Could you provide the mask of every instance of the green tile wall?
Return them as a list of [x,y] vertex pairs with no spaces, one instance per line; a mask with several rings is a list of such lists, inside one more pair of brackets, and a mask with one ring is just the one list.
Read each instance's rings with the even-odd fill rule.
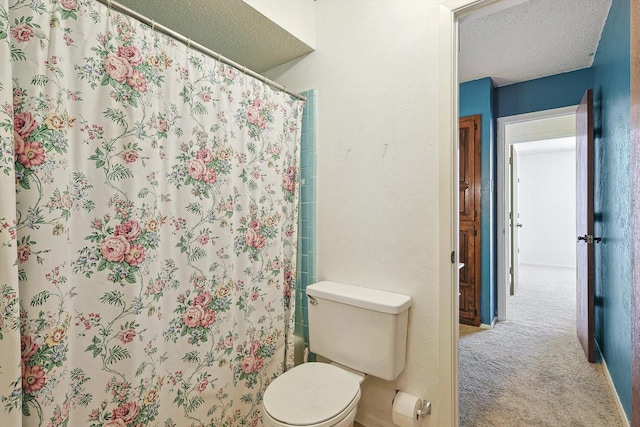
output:
[[299,213],[297,274],[296,289],[296,315],[295,336],[303,338],[305,346],[308,346],[308,322],[306,290],[306,286],[317,281],[317,241],[316,237],[317,177],[317,147],[316,143],[317,117],[317,93],[315,89],[301,93],[308,98],[303,113],[301,148],[301,188]]

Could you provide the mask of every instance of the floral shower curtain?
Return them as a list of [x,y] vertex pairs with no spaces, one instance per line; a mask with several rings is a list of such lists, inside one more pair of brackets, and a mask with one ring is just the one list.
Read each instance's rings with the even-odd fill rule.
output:
[[82,0],[0,0],[0,426],[170,427],[260,425],[260,402],[266,385],[293,363],[293,290],[297,229],[297,182],[302,104],[231,67],[194,51],[97,2]]

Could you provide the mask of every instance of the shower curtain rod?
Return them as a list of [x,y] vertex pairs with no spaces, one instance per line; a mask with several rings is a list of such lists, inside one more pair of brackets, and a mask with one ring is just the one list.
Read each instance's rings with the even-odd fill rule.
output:
[[240,71],[262,81],[266,84],[301,100],[306,101],[306,97],[298,93],[287,90],[286,87],[279,84],[256,72],[251,70],[244,66],[196,42],[194,42],[189,38],[158,23],[153,20],[115,1],[109,0],[96,0],[107,6],[108,9],[112,9],[125,14],[149,26],[153,29],[165,34],[176,39],[189,47],[194,49],[230,66],[234,67]]

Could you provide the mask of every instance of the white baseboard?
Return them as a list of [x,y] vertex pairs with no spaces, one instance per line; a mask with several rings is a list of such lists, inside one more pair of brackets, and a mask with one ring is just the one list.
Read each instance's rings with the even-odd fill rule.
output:
[[489,324],[481,323],[480,328],[483,329],[493,329],[495,326],[497,319],[497,317],[494,317],[491,323],[492,324]]
[[596,349],[603,368],[604,373],[610,388],[614,396],[616,403],[621,419],[623,423],[623,427],[630,427],[630,422],[625,412],[614,384],[609,372],[606,362],[600,350],[600,349],[598,344],[596,340]]

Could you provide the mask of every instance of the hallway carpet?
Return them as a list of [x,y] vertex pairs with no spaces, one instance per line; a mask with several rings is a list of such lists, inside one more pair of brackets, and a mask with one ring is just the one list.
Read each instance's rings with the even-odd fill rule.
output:
[[520,283],[515,295],[507,298],[507,321],[498,323],[490,330],[461,325],[459,346],[460,352],[460,426],[465,427],[560,426],[611,427],[624,426],[601,364],[589,364],[575,334],[575,270],[566,268],[521,266]]

